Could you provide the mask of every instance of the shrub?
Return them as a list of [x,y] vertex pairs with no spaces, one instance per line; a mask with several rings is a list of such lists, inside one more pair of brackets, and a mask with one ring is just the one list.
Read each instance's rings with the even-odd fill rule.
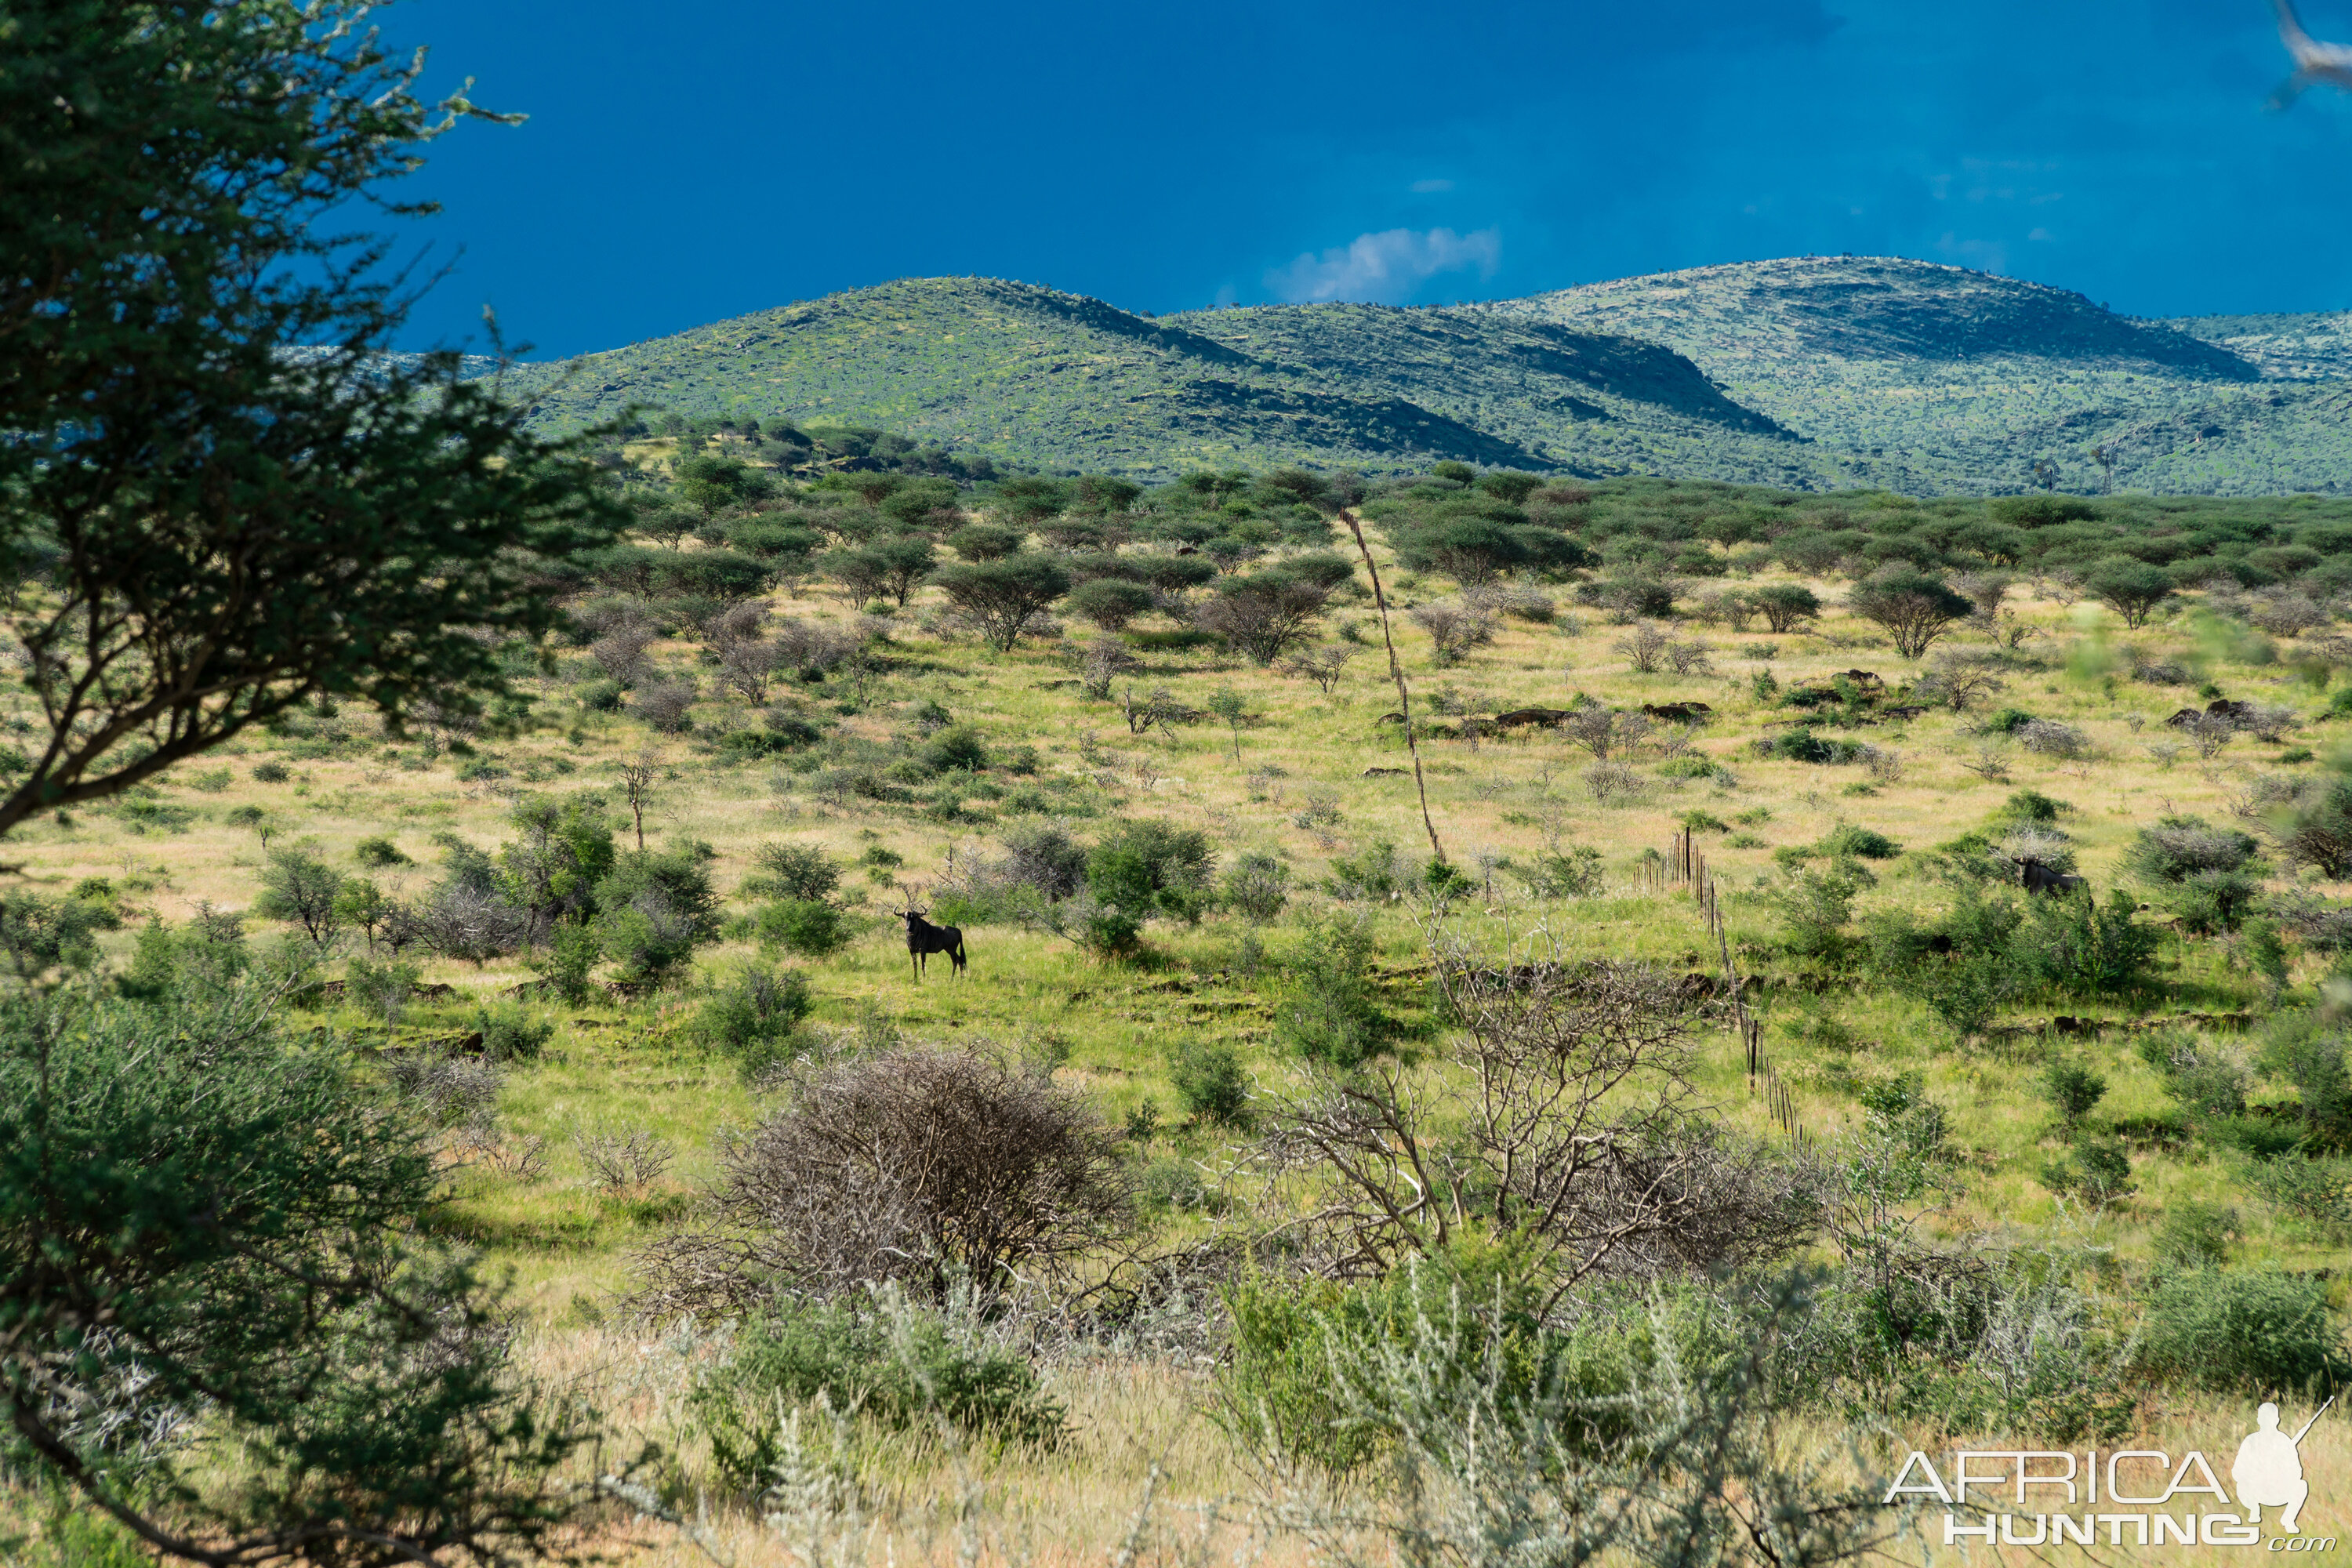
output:
[[1095,847],[1087,858],[1087,881],[1097,899],[1140,919],[1162,915],[1195,923],[1207,908],[1215,856],[1205,835],[1157,818],[1128,822]]
[[1818,616],[1822,608],[1819,599],[1811,590],[1801,584],[1770,584],[1755,591],[1750,597],[1756,610],[1764,616],[1771,631],[1776,634],[1787,634],[1795,630],[1804,622]]
[[1124,1225],[1129,1203],[1118,1139],[1077,1090],[1055,1084],[1048,1072],[963,1052],[900,1046],[827,1065],[794,1064],[790,1103],[722,1152],[707,1228],[672,1234],[648,1250],[649,1310],[736,1313],[802,1290],[827,1293],[892,1280],[932,1303],[944,1303],[959,1281],[990,1299],[1011,1285],[1016,1270],[1032,1279],[1090,1252]]
[[2263,1068],[2293,1085],[2297,1092],[2301,1118],[2310,1140],[2325,1148],[2352,1145],[2352,1073],[2347,1072],[2347,1038],[2313,1010],[2280,1014],[2271,1021],[2256,1056]]
[[1170,1052],[1169,1075],[1181,1100],[1194,1119],[1212,1125],[1238,1127],[1248,1120],[1249,1085],[1240,1055],[1231,1045],[1194,1037],[1179,1044]]
[[769,841],[755,848],[752,858],[759,875],[745,881],[742,890],[753,896],[810,901],[828,900],[838,887],[842,869],[816,845]]
[[2158,1262],[2178,1268],[2217,1268],[2224,1263],[2240,1220],[2236,1209],[2196,1200],[2175,1200],[2168,1205],[2155,1237],[2155,1251]]
[[[1588,1314],[1588,1332],[1572,1336],[1544,1326],[1544,1285],[1518,1253],[1508,1247],[1465,1243],[1432,1258],[1411,1258],[1375,1281],[1342,1286],[1282,1281],[1252,1273],[1226,1294],[1234,1329],[1223,1402],[1228,1423],[1259,1449],[1339,1477],[1358,1473],[1433,1410],[1466,1405],[1492,1411],[1503,1427],[1524,1407],[1560,1397],[1574,1414],[1545,1436],[1569,1452],[1595,1448],[1622,1435],[1622,1404],[1649,1348],[1645,1324],[1624,1324],[1604,1308]],[[1383,1389],[1368,1370],[1418,1352],[1425,1358],[1404,1387]],[[1391,1397],[1349,1397],[1378,1389]]]
[[813,957],[825,957],[855,939],[845,913],[831,903],[818,900],[789,899],[768,903],[756,913],[752,925],[759,942]]
[[2265,1273],[2200,1269],[2161,1278],[2148,1300],[2135,1346],[2137,1363],[2146,1373],[2220,1393],[2273,1395],[2332,1384],[2350,1374],[2323,1280]]
[[1331,588],[1312,579],[1276,568],[1230,581],[1193,613],[1196,626],[1219,637],[1262,667],[1269,665],[1308,638],[1314,620],[1323,612]]
[[477,1009],[472,1026],[482,1035],[484,1058],[495,1062],[537,1059],[556,1030],[552,1020],[533,1017],[524,1007],[512,1002]]
[[696,698],[696,689],[690,682],[664,682],[639,688],[634,697],[634,709],[639,718],[655,730],[667,733],[679,732],[690,727],[690,709]]
[[1871,875],[1853,862],[1840,862],[1826,870],[1806,870],[1773,896],[1783,923],[1782,946],[1797,956],[1832,961],[1844,955],[1850,942],[1843,928],[1851,921],[1853,900]]
[[273,760],[261,763],[252,769],[252,776],[257,782],[268,784],[285,783],[292,776],[286,764]]
[[746,1081],[760,1081],[799,1054],[800,1028],[814,1006],[806,977],[794,969],[754,969],[747,971],[736,984],[711,994],[697,1010],[693,1030],[708,1047],[735,1061]]
[[593,711],[613,712],[621,709],[625,689],[620,682],[611,679],[602,679],[584,683],[577,689],[577,700],[582,708]]
[[933,577],[957,608],[979,628],[986,641],[1001,652],[1010,652],[1024,629],[1054,601],[1071,590],[1070,576],[1055,563],[1041,555],[1019,552],[1003,558],[941,568]]
[[1589,846],[1571,846],[1564,849],[1548,849],[1533,857],[1527,864],[1514,867],[1514,870],[1534,896],[1548,899],[1594,897],[1606,889],[1601,851]]
[[936,772],[978,772],[989,767],[990,758],[984,740],[977,730],[968,725],[959,725],[940,730],[921,749],[919,759],[923,765]]
[[361,838],[354,846],[354,856],[361,865],[373,868],[382,868],[413,864],[411,858],[405,855],[389,837],[376,836]]
[[1255,853],[1243,855],[1223,879],[1222,895],[1224,905],[1252,921],[1262,923],[1276,920],[1288,901],[1289,868],[1274,856]]
[[1364,921],[1336,916],[1308,926],[1286,967],[1292,985],[1276,1010],[1275,1035],[1281,1047],[1305,1060],[1342,1068],[1354,1068],[1381,1048],[1394,1031],[1394,1023],[1380,1007],[1369,979],[1375,942]]
[[1397,846],[1391,840],[1371,840],[1355,857],[1335,857],[1331,863],[1332,895],[1344,900],[1388,899],[1402,888]]
[[827,1406],[898,1431],[941,1421],[969,1436],[1036,1446],[1052,1446],[1066,1431],[1066,1411],[1045,1393],[1032,1366],[1009,1348],[985,1341],[977,1327],[884,1297],[831,1302],[783,1300],[746,1325],[732,1352],[689,1394],[689,1406],[710,1438],[713,1462],[730,1486],[755,1501],[788,1472],[798,1429],[788,1415],[824,1396]]
[[2076,1063],[2053,1062],[2042,1077],[2043,1092],[2064,1128],[2072,1131],[2105,1095],[2108,1087],[2103,1076]]
[[346,879],[317,856],[300,848],[272,851],[263,879],[262,890],[253,908],[261,916],[297,924],[320,952],[332,945],[341,930],[341,911],[336,899]]
[[597,926],[605,954],[623,965],[624,978],[635,982],[659,982],[690,957],[694,948],[719,940],[719,900],[708,873],[709,851],[702,846],[688,843],[660,851],[635,851],[620,855],[613,870],[596,887]]
[[1820,841],[1817,847],[1819,853],[1834,858],[1855,858],[1876,860],[1890,859],[1901,852],[1901,846],[1884,834],[1859,826],[1846,826],[1833,831]]
[[1130,621],[1152,609],[1156,602],[1152,590],[1140,584],[1110,577],[1099,577],[1082,584],[1071,592],[1066,604],[1071,613],[1090,620],[1108,633],[1123,629]]

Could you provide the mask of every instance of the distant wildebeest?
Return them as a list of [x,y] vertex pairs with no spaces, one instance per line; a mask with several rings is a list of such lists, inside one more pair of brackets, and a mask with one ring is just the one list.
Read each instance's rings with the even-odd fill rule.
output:
[[1713,710],[1708,704],[1698,700],[1661,704],[1643,704],[1642,710],[1646,716],[1673,723],[1704,723],[1711,718]]
[[2021,885],[2030,892],[2062,895],[2086,889],[2088,886],[2086,879],[2078,875],[2063,874],[2037,860],[2027,859],[2018,862]]
[[906,922],[906,938],[911,963],[919,980],[926,971],[928,955],[939,952],[950,958],[953,974],[961,974],[967,965],[961,932],[958,927],[934,925],[925,918],[926,911],[912,907],[919,900],[914,889],[908,889],[908,908],[898,912]]
[[1572,716],[1571,711],[1540,707],[1530,707],[1498,713],[1492,721],[1499,728],[1515,728],[1530,725],[1545,728],[1556,728],[1564,723]]

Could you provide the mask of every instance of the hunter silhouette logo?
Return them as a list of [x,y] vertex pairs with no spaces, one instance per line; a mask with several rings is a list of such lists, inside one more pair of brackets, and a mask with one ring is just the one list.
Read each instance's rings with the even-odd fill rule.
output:
[[2277,1405],[2266,1402],[2258,1408],[2256,1431],[2242,1441],[2232,1464],[2231,1479],[2249,1523],[2260,1523],[2263,1506],[2284,1509],[2278,1523],[2285,1533],[2299,1533],[2297,1517],[2309,1494],[2309,1485],[2304,1475],[2299,1447],[2301,1441],[2334,1401],[2332,1394],[2290,1439],[2278,1431],[2280,1414]]
[[2334,1552],[2337,1540],[2304,1534],[2299,1518],[2313,1491],[2299,1446],[2335,1400],[2332,1395],[2291,1435],[2282,1430],[2280,1406],[2265,1401],[2256,1412],[2255,1427],[2236,1447],[2226,1489],[2202,1451],[2189,1450],[2179,1458],[2156,1450],[1961,1450],[1951,1455],[1944,1473],[1922,1452],[1912,1451],[1882,1501],[1932,1498],[1944,1504],[1943,1545],[1979,1542],[1989,1546],[2095,1545],[2263,1547],[2273,1552]]

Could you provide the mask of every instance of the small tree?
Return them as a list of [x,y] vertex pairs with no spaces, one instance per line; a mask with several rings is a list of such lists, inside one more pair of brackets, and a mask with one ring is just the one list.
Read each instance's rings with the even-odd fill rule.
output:
[[1268,665],[1306,637],[1314,620],[1323,612],[1330,589],[1316,582],[1276,569],[1230,581],[1194,614],[1198,626],[1218,636],[1260,665]]
[[261,895],[256,900],[255,910],[262,916],[299,925],[315,948],[322,952],[331,948],[341,930],[344,907],[338,899],[346,879],[319,857],[300,848],[283,848],[271,852]]
[[633,819],[637,848],[641,854],[645,849],[643,821],[644,811],[654,792],[663,760],[657,752],[646,748],[632,759],[620,764],[622,781]]
[[1787,634],[1820,615],[1822,606],[1818,597],[1809,589],[1800,584],[1778,584],[1757,589],[1750,596],[1756,610],[1763,616],[1773,634]]
[[1245,698],[1229,687],[1220,687],[1210,698],[1207,703],[1208,710],[1228,724],[1232,738],[1234,762],[1238,767],[1242,760],[1239,746],[1239,731],[1251,717]]
[[2085,589],[2123,618],[2127,628],[2137,629],[2143,626],[2153,612],[2175,593],[2175,584],[2167,572],[2150,563],[2127,559],[2106,562],[2094,568],[2085,580]]
[[1479,605],[1432,604],[1414,606],[1408,614],[1431,638],[1436,663],[1444,667],[1459,663],[1472,649],[1493,643],[1497,622],[1493,612]]
[[1971,603],[1938,579],[1916,571],[1896,571],[1857,585],[1848,596],[1847,606],[1852,613],[1887,630],[1904,658],[1918,658],[1956,623],[1963,621],[1974,611]]
[[[8,1327],[0,1342],[0,1416],[13,1468],[28,1482],[70,1488],[156,1552],[189,1563],[234,1565],[306,1561],[367,1568],[421,1563],[507,1563],[562,1554],[573,1503],[551,1475],[582,1437],[567,1403],[536,1409],[508,1373],[497,1300],[461,1260],[425,1242],[445,1186],[418,1117],[386,1104],[337,1057],[282,1040],[283,988],[252,983],[219,994],[183,969],[177,1005],[16,997],[0,1015],[0,1267]],[[156,1418],[200,1413],[205,1443],[146,1442]],[[224,1445],[237,1456],[233,1472],[215,1462]]]
[[1156,603],[1153,592],[1140,584],[1105,576],[1085,583],[1073,591],[1068,601],[1070,611],[1089,619],[1108,632],[1118,632],[1137,616],[1150,611]]
[[28,766],[0,795],[0,834],[32,815],[110,796],[325,694],[369,705],[394,723],[428,701],[467,711],[508,681],[501,645],[552,631],[562,610],[531,584],[546,560],[610,541],[625,518],[574,440],[549,444],[529,433],[529,400],[472,378],[456,353],[388,357],[413,297],[382,266],[389,242],[327,218],[357,211],[419,214],[385,187],[421,164],[424,146],[478,109],[458,96],[433,105],[415,94],[424,58],[389,55],[350,0],[310,6],[153,10],[80,2],[12,10],[0,66],[0,166],[7,169],[7,220],[1,221],[0,547],[38,590],[12,596],[6,626],[42,724]]
[[1029,622],[1071,589],[1070,577],[1058,563],[1042,555],[1023,552],[995,560],[945,567],[932,577],[957,609],[971,619],[991,647],[1009,654]]
[[888,587],[891,574],[889,563],[879,551],[868,548],[829,551],[815,558],[815,569],[843,585],[845,597],[856,604],[879,597]]
[[913,591],[937,566],[937,557],[930,541],[919,535],[908,534],[883,540],[872,548],[882,566],[882,585],[902,607]]
[[1330,693],[1358,650],[1346,645],[1333,644],[1294,652],[1277,662],[1276,667],[1281,673],[1312,680],[1326,696]]

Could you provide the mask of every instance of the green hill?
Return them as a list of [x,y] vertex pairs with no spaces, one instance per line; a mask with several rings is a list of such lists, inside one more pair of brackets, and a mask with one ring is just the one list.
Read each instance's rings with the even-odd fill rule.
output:
[[[2036,460],[2056,464],[2059,488],[2086,491],[2113,487],[2177,493],[2247,494],[2352,486],[2352,340],[2344,317],[2211,317],[2175,323],[2122,318],[2076,293],[1946,266],[1892,258],[1807,258],[1708,268],[1601,283],[1475,308],[1489,313],[1643,337],[1686,354],[1733,397],[1833,453],[1840,480],[1918,492],[2009,492],[2027,488]],[[2114,462],[2111,475],[2092,454],[2104,446]]]
[[1356,306],[1242,310],[1156,321],[1045,288],[981,279],[908,279],[730,320],[688,332],[523,372],[519,381],[550,424],[562,427],[614,416],[635,403],[686,414],[887,426],[917,438],[1042,466],[1163,476],[1198,466],[1297,462],[1404,471],[1446,457],[1495,465],[1610,473],[1645,468],[1645,458],[1733,464],[1743,477],[1804,482],[1811,471],[1777,458],[1797,444],[1769,422],[1727,400],[1686,361],[1654,345],[1535,322]]
[[1645,474],[1817,489],[1872,485],[1914,493],[2008,493],[2050,479],[2062,489],[2252,494],[2352,488],[2352,316],[2209,317],[2176,321],[2133,321],[2061,289],[1900,258],[1808,258],[1692,269],[1446,310],[1347,304],[1207,310],[1156,319],[1043,287],[982,279],[906,279],[733,319],[677,335],[515,373],[544,426],[572,428],[644,406],[693,416],[871,426],[1022,465],[1162,478],[1194,468],[1295,463],[1387,473],[1420,469],[1437,458],[1598,477]]

